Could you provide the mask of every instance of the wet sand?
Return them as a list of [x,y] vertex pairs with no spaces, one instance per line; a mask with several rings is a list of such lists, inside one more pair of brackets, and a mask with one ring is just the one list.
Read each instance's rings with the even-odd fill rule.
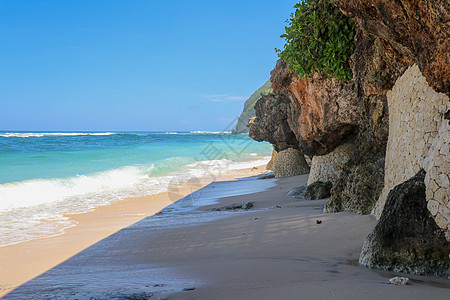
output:
[[[184,211],[182,207],[190,201],[186,198],[167,208],[160,215],[146,218],[110,236],[12,292],[7,298],[16,299],[31,297],[37,299],[54,298],[83,299],[89,298],[98,299],[447,299],[450,292],[450,283],[447,279],[390,272],[380,272],[360,267],[357,262],[364,239],[377,222],[372,216],[349,213],[323,214],[323,206],[326,200],[311,201],[293,198],[286,195],[291,188],[306,184],[307,174],[288,178],[259,180],[249,178],[236,181],[214,182],[204,187],[199,197],[197,209]],[[211,211],[235,203],[242,203],[254,200],[254,208],[247,211]],[[202,200],[230,193],[246,193],[250,190],[261,190],[266,185],[267,191],[221,198],[218,203]],[[404,286],[395,286],[388,283],[390,277],[403,275],[411,278],[411,284]]]

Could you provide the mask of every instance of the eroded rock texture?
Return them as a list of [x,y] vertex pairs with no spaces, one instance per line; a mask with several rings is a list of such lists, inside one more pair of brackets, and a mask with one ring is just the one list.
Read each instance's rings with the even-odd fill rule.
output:
[[[389,130],[388,121],[387,92],[393,88],[395,82],[412,64],[417,63],[424,74],[428,83],[436,90],[449,94],[449,65],[450,61],[449,26],[449,1],[387,1],[375,0],[363,1],[333,0],[343,12],[354,19],[356,28],[355,51],[350,62],[357,88],[358,103],[361,120],[358,136],[355,140],[355,149],[344,169],[339,180],[335,183],[330,200],[326,207],[326,211],[348,210],[367,213],[374,205],[383,185],[385,171],[378,166],[383,159]],[[398,184],[415,173],[407,172],[406,177],[394,183]],[[396,153],[391,153],[396,165],[401,165],[395,157]],[[428,115],[424,118],[433,119],[437,113],[436,110],[433,115]],[[393,185],[386,189],[383,200]],[[436,98],[428,98],[421,101],[432,101]],[[399,108],[401,112],[406,112],[407,108]],[[412,145],[413,141],[403,141]],[[403,88],[408,92],[408,85]],[[380,210],[374,212],[381,213],[382,205]],[[406,163],[405,168],[411,168]],[[417,167],[411,170],[417,172]]]
[[266,95],[261,97],[255,105],[255,109],[256,117],[249,120],[249,136],[256,141],[267,141],[273,144],[275,150],[278,152],[291,148],[299,149],[299,145],[298,141],[294,133],[291,129],[287,121],[289,108],[290,104],[288,99],[283,95]]
[[330,181],[324,182],[318,181],[308,185],[305,189],[304,194],[304,198],[309,200],[324,199],[330,197],[330,191],[332,187],[332,183]]
[[273,149],[270,161],[267,163],[266,168],[268,170],[273,170],[275,163],[276,160],[278,155],[278,152]]
[[384,43],[386,48],[390,48],[410,64],[417,63],[426,80],[436,91],[445,93],[450,97],[450,2],[446,0],[403,0],[395,1],[373,0],[332,0],[344,13],[358,21],[361,28],[365,31],[379,38]]
[[352,83],[341,83],[335,78],[328,79],[328,76],[320,72],[316,72],[313,77],[308,79],[296,77],[292,78],[292,71],[289,70],[289,65],[280,59],[271,74],[271,80],[273,82],[273,91],[285,96],[290,102],[287,120],[299,143],[299,146],[305,154],[312,155],[322,155],[330,153],[335,147],[352,139],[359,125],[359,120],[358,109],[355,90]]
[[394,188],[389,194],[379,222],[365,240],[359,261],[362,266],[386,270],[390,270],[420,274],[435,275],[445,275],[450,265],[450,243],[446,240],[444,231],[437,226],[427,207],[424,179],[426,172],[422,170],[412,178]]
[[344,176],[341,175],[340,179],[336,182],[331,191],[331,196],[325,205],[324,211],[328,213],[346,211],[362,214],[370,214],[374,206],[378,199],[383,187],[384,171],[385,161],[383,153],[376,153],[368,152],[367,156],[360,157],[358,161],[347,163],[343,170]]
[[384,182],[384,160],[389,129],[389,116],[386,93],[393,87],[396,79],[408,68],[408,61],[405,60],[388,44],[364,30],[362,25],[363,20],[355,18],[356,31],[355,42],[355,52],[352,56],[350,63],[356,88],[358,111],[361,119],[358,132],[353,144],[353,151],[339,178],[335,183],[331,192],[331,196],[325,207],[325,212],[353,211],[352,212],[367,214],[371,212],[381,192]]
[[[393,1],[371,0],[365,1],[333,0],[342,11],[355,21],[355,51],[349,62],[353,75],[352,81],[343,83],[317,72],[309,79],[293,77],[293,72],[287,63],[280,60],[271,74],[272,89],[276,97],[281,97],[285,100],[283,123],[272,124],[269,132],[275,132],[277,126],[286,132],[286,123],[294,135],[300,149],[307,155],[326,155],[342,144],[350,142],[353,147],[347,162],[342,168],[339,178],[335,180],[326,211],[340,211],[345,210],[368,214],[374,207],[383,187],[385,174],[384,163],[389,130],[389,114],[387,94],[393,87],[398,78],[404,74],[408,67],[417,63],[428,83],[434,90],[449,94],[450,32],[449,1],[407,0]],[[444,220],[443,215],[448,215],[448,201],[445,200],[440,213],[436,212],[436,219]],[[273,133],[261,139],[276,144]],[[409,172],[406,178],[402,178],[386,190],[386,196],[390,188],[412,176]],[[426,117],[433,119],[435,115]],[[412,170],[417,173],[418,168]],[[442,193],[438,192],[440,199]],[[444,169],[448,166],[443,164]]]

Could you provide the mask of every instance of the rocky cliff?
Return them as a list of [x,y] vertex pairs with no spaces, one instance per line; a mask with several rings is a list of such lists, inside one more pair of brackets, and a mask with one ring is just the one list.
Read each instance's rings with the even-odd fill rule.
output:
[[[426,238],[430,245],[438,244],[447,249],[449,245],[435,239],[445,237],[450,240],[449,134],[450,86],[450,5],[448,1],[410,0],[393,1],[373,0],[332,0],[342,13],[353,19],[355,25],[354,52],[348,61],[354,77],[349,81],[341,81],[317,69],[309,78],[296,77],[288,62],[280,59],[271,74],[272,93],[256,103],[256,118],[250,122],[250,135],[253,139],[270,141],[278,151],[293,147],[313,157],[308,184],[318,181],[329,181],[333,183],[330,197],[325,208],[325,212],[351,211],[365,214],[373,212],[378,218],[391,214],[391,209],[383,208],[389,193],[397,186],[407,181],[423,168],[426,215],[424,219],[431,218],[436,226]],[[408,188],[415,185],[405,184],[402,205],[408,207]],[[397,266],[393,269],[420,273],[420,266],[412,268]],[[372,254],[371,247],[378,247],[368,242],[365,251]],[[382,255],[387,256],[396,249],[385,249]],[[414,252],[414,248],[402,249],[405,254]],[[408,218],[408,213],[401,213],[402,218]],[[415,240],[412,232],[408,241]],[[377,264],[363,263],[377,268]],[[417,209],[416,214],[425,214]],[[426,274],[434,272],[428,268]],[[436,235],[436,230],[443,231]],[[444,272],[440,269],[436,274]]]
[[262,96],[270,93],[271,89],[271,83],[269,79],[266,83],[259,88],[245,101],[243,110],[238,119],[237,123],[235,127],[232,131],[233,134],[237,134],[248,133],[249,131],[247,124],[250,118],[255,117],[255,112],[254,107],[256,103]]

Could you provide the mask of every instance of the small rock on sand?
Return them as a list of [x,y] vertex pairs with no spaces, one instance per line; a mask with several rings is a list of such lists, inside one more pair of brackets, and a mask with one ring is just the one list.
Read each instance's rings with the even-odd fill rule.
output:
[[275,177],[273,173],[265,173],[261,174],[261,175],[256,178],[258,179],[268,179],[273,178]]
[[397,277],[390,278],[389,281],[391,284],[398,285],[406,285],[408,283],[409,279],[409,278],[404,277],[400,277],[396,276]]
[[293,197],[302,198],[304,194],[306,187],[307,186],[299,186],[301,187],[297,187],[290,190],[287,195]]

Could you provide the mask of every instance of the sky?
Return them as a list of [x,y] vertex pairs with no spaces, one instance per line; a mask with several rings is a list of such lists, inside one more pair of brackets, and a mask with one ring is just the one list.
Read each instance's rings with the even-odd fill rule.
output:
[[277,59],[275,48],[283,48],[284,40],[280,37],[297,1],[233,0],[224,1],[104,0],[53,0],[1,0],[0,5],[0,130],[43,131],[108,131],[227,130],[242,110],[244,101],[268,79]]

